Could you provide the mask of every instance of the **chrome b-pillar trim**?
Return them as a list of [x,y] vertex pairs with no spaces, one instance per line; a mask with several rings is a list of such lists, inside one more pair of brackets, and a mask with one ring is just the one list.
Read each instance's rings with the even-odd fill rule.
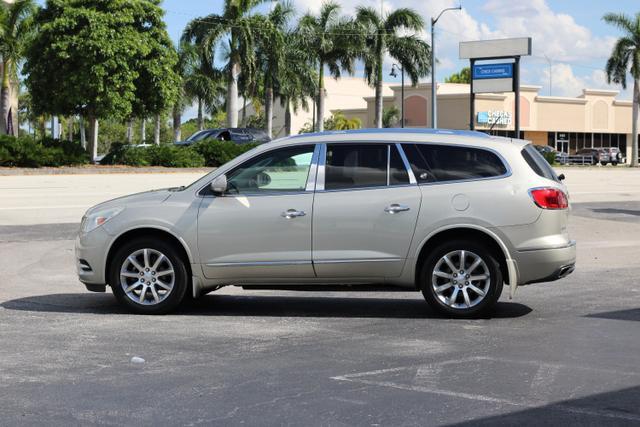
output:
[[316,187],[317,177],[318,164],[318,160],[320,156],[321,144],[315,144],[310,166],[308,178],[307,183],[305,189],[307,191],[314,191]]
[[400,155],[408,174],[410,184],[417,184],[417,181],[414,174],[410,164],[406,155],[404,152],[400,143],[396,143],[395,145]]
[[316,191],[323,191],[325,188],[325,169],[327,150],[327,145],[324,143],[320,144],[320,149],[318,162],[316,182]]

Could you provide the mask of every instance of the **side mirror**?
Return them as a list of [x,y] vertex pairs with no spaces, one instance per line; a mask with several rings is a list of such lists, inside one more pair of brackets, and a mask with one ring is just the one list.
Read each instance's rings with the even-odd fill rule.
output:
[[222,196],[226,193],[227,189],[227,179],[225,174],[221,175],[216,178],[211,182],[210,187],[214,195],[218,196]]
[[558,179],[561,181],[565,180],[565,176],[564,174],[560,174],[559,176],[558,174]]

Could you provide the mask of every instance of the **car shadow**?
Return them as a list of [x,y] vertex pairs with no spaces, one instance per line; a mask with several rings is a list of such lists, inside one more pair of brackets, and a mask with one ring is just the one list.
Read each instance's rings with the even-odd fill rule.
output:
[[[408,299],[357,297],[348,297],[269,295],[217,295],[213,294],[183,303],[173,315],[201,316],[294,317],[349,318],[444,318],[429,307],[422,298]],[[120,314],[128,312],[118,304],[111,295],[99,294],[49,294],[13,299],[0,304],[4,308],[10,310],[63,313]],[[484,318],[515,318],[527,315],[533,310],[529,307],[520,303],[508,302],[499,302],[491,315]]]
[[636,321],[640,321],[640,308],[636,308],[634,309],[622,310],[612,311],[600,313],[595,313],[584,316],[586,317],[593,318],[597,318],[617,320]]

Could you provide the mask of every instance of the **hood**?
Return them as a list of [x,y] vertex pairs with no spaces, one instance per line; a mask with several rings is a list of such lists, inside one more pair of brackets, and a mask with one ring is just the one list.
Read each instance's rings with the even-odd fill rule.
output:
[[177,190],[176,188],[167,188],[161,189],[147,191],[124,196],[113,199],[103,202],[88,209],[86,215],[98,210],[120,207],[125,207],[138,204],[161,203],[171,196],[171,194]]

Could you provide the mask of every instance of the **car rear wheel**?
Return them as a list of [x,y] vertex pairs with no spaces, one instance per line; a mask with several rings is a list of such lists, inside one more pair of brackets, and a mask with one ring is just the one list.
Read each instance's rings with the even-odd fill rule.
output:
[[602,167],[603,166],[606,166],[608,162],[603,162],[605,161],[601,162]]
[[171,311],[183,300],[188,284],[188,276],[185,263],[175,249],[171,245],[152,239],[137,239],[119,248],[114,257],[109,272],[109,282],[116,299],[134,313],[143,314],[163,314]]
[[486,314],[494,307],[502,292],[503,280],[499,264],[494,255],[483,246],[469,241],[451,241],[443,244],[436,248],[427,259],[421,271],[421,278],[422,292],[429,305],[441,313],[454,317],[466,318]]

